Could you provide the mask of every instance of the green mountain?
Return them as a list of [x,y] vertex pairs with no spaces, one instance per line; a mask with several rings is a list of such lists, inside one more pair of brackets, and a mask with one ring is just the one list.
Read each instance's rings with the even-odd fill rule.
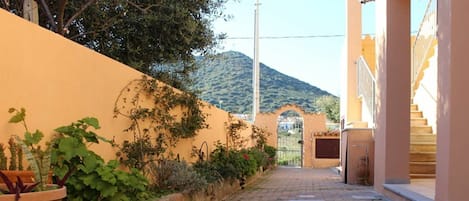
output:
[[[253,62],[251,58],[239,52],[230,51],[219,54],[213,58],[199,58],[198,63],[200,66],[199,70],[193,74],[194,84],[194,88],[202,93],[198,96],[204,100],[232,113],[239,113],[250,114],[252,110],[253,95],[252,84],[252,66]],[[305,111],[312,112],[317,111],[314,105],[314,101],[321,96],[331,95],[331,94],[307,83],[281,73],[261,63],[260,66],[260,108],[261,112],[271,112],[286,104],[296,104],[304,108]]]

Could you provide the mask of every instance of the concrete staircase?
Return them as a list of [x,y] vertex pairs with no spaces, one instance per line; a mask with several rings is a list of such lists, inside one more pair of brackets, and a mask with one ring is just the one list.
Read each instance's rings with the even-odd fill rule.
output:
[[432,127],[427,124],[427,119],[423,118],[422,112],[418,110],[418,106],[412,103],[411,108],[411,119],[410,160],[410,178],[435,178],[436,166],[436,136],[433,132]]

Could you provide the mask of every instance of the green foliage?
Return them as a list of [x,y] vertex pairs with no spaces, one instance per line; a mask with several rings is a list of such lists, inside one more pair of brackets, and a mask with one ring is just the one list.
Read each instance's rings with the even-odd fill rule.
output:
[[25,111],[22,107],[22,110],[10,109],[10,113],[17,112],[9,121],[13,123],[22,123],[26,130],[24,140],[16,136],[16,141],[22,148],[27,159],[35,173],[36,181],[40,181],[39,190],[44,189],[40,186],[46,182],[50,167],[52,166],[54,175],[58,177],[56,183],[60,186],[67,185],[67,198],[70,200],[96,201],[133,200],[148,200],[150,197],[147,191],[148,180],[137,170],[133,169],[128,172],[118,169],[119,164],[116,160],[105,163],[103,159],[92,151],[87,148],[90,143],[111,142],[101,137],[89,129],[100,129],[99,122],[96,118],[88,117],[55,129],[57,133],[44,151],[39,145],[44,135],[43,133],[37,130],[33,133],[29,132],[25,119]]
[[7,168],[7,158],[5,154],[5,147],[1,142],[0,144],[0,170],[6,170]]
[[[212,104],[232,113],[239,113],[250,114],[252,109],[253,92],[252,89],[252,59],[242,53],[230,51],[219,54],[212,58],[198,58],[198,65],[202,66],[192,75],[194,80],[193,90],[201,91],[200,98]],[[260,110],[263,112],[272,112],[286,104],[295,104],[303,108],[307,112],[318,112],[317,108],[313,104],[314,100],[322,96],[332,95],[331,94],[307,83],[281,73],[261,63],[260,70],[261,75],[260,90]]]
[[22,163],[22,159],[23,151],[30,166],[34,173],[35,180],[40,184],[37,186],[37,190],[41,191],[46,190],[48,178],[51,162],[51,151],[49,145],[44,149],[41,148],[40,142],[44,136],[42,132],[37,129],[33,134],[29,130],[25,119],[26,115],[26,110],[23,108],[19,109],[11,108],[7,111],[10,113],[16,113],[10,118],[9,123],[21,123],[25,130],[24,135],[24,139],[22,139],[18,136],[11,137],[9,142],[11,157],[10,170],[16,170],[16,158],[17,154],[21,154],[18,161],[21,165],[18,165],[18,170],[23,170]]
[[267,141],[267,137],[268,137],[273,134],[270,133],[266,130],[258,127],[254,125],[252,125],[252,132],[251,137],[256,143],[255,147],[261,150],[263,150],[266,145]]
[[11,170],[17,170],[17,147],[15,141],[13,137],[11,137],[8,142],[9,146],[10,156],[10,165],[8,169]]
[[227,149],[223,146],[221,144],[217,144],[215,150],[211,153],[210,157],[210,161],[219,174],[224,178],[239,179],[244,179],[244,178],[252,175],[257,171],[258,165],[255,159],[245,150],[241,150]]
[[23,149],[20,147],[19,146],[17,151],[18,153],[18,170],[22,171],[23,169],[24,171],[23,162]]
[[167,192],[171,192],[173,191],[187,193],[192,193],[205,188],[208,185],[207,180],[184,161],[170,160],[163,159],[151,164],[151,169],[150,178],[155,182],[151,184],[150,189],[155,192],[162,191]]
[[[200,129],[208,127],[204,120],[206,116],[201,109],[201,103],[194,94],[178,92],[167,86],[145,76],[140,79],[134,80],[124,87],[118,97],[115,104],[115,117],[122,116],[129,119],[131,123],[124,131],[132,134],[134,140],[125,142],[121,147],[121,159],[124,164],[130,167],[137,168],[145,172],[147,168],[146,166],[164,157],[163,153],[175,146],[179,139],[190,138],[194,137]],[[175,110],[179,113],[177,116]]]
[[106,164],[103,159],[92,151],[88,149],[88,144],[103,142],[109,143],[111,142],[101,137],[89,129],[100,129],[99,121],[95,118],[91,117],[87,117],[72,123],[67,126],[63,126],[55,129],[57,134],[51,144],[52,150],[52,164],[54,168],[54,173],[58,178],[58,186],[67,185],[67,195],[69,200],[85,201],[90,200],[148,200],[148,193],[146,192],[147,180],[139,171],[132,169],[129,173],[118,169],[119,163],[116,161],[110,161]]
[[59,178],[58,181],[59,186],[64,185],[68,178],[73,175],[77,171],[82,171],[87,173],[92,171],[99,166],[98,162],[103,160],[101,157],[97,155],[92,151],[88,149],[88,143],[99,143],[99,140],[110,143],[109,141],[99,136],[88,128],[100,129],[98,120],[96,118],[88,117],[69,124],[71,125],[59,127],[55,129],[57,133],[51,143],[52,151],[51,158],[54,174]]
[[107,164],[101,159],[95,160],[94,168],[90,169],[82,168],[78,169],[67,182],[67,196],[69,201],[117,201],[115,200],[124,201],[142,201],[147,200],[151,197],[146,190],[148,183],[147,179],[137,170],[133,168],[129,173],[118,169],[118,162],[114,160],[109,161]]
[[340,120],[340,101],[337,97],[331,96],[324,96],[319,98],[318,98],[315,103],[316,107],[322,112],[326,114],[328,119],[333,122],[338,123]]
[[277,149],[276,148],[272,146],[267,145],[265,146],[264,147],[264,152],[267,153],[269,158],[275,158],[276,156]]
[[226,132],[227,140],[227,148],[230,149],[235,149],[237,150],[243,148],[247,140],[248,139],[244,139],[241,135],[241,131],[246,129],[247,128],[248,128],[247,124],[242,120],[234,118],[231,114],[228,114],[228,122],[225,122],[225,126],[227,133]]
[[267,161],[267,167],[269,167],[275,164],[276,160],[277,150],[276,148],[268,145],[265,145],[264,147],[264,151],[267,155],[268,156]]
[[210,161],[202,161],[200,160],[195,163],[192,166],[196,172],[200,175],[205,178],[205,180],[209,183],[221,182],[223,179],[222,175],[217,171],[217,167]]

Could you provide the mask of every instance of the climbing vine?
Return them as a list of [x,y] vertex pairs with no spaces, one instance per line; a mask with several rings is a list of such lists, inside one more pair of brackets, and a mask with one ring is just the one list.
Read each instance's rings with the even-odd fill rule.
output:
[[148,164],[166,156],[164,153],[174,147],[180,139],[191,138],[195,136],[200,129],[207,128],[206,120],[206,114],[201,111],[202,104],[198,99],[195,94],[177,91],[170,87],[146,76],[142,76],[142,78],[130,81],[121,91],[116,101],[114,110],[115,118],[119,117],[124,117],[130,120],[130,125],[124,131],[133,135],[133,140],[124,142],[121,147],[121,160],[126,165],[144,170]]
[[264,147],[267,143],[267,138],[272,134],[265,129],[252,125],[252,130],[251,139],[255,140],[256,144],[255,147],[261,150],[264,150]]
[[243,120],[234,118],[232,114],[228,114],[228,122],[225,122],[225,126],[227,133],[226,132],[227,149],[231,149],[238,150],[244,147],[245,143],[249,140],[244,138],[243,138],[241,134],[241,131],[246,129],[249,127],[248,126]]

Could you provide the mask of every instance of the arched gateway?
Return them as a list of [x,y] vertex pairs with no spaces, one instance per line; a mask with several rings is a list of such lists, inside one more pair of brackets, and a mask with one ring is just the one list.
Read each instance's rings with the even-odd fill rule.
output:
[[339,134],[327,132],[326,121],[326,114],[305,112],[302,108],[296,105],[288,104],[281,107],[274,112],[266,113],[260,113],[256,115],[256,119],[254,125],[265,129],[272,134],[268,139],[267,143],[271,146],[278,148],[278,129],[279,127],[278,120],[281,114],[290,111],[292,111],[299,114],[303,121],[302,130],[302,156],[301,167],[331,167],[339,165]]

